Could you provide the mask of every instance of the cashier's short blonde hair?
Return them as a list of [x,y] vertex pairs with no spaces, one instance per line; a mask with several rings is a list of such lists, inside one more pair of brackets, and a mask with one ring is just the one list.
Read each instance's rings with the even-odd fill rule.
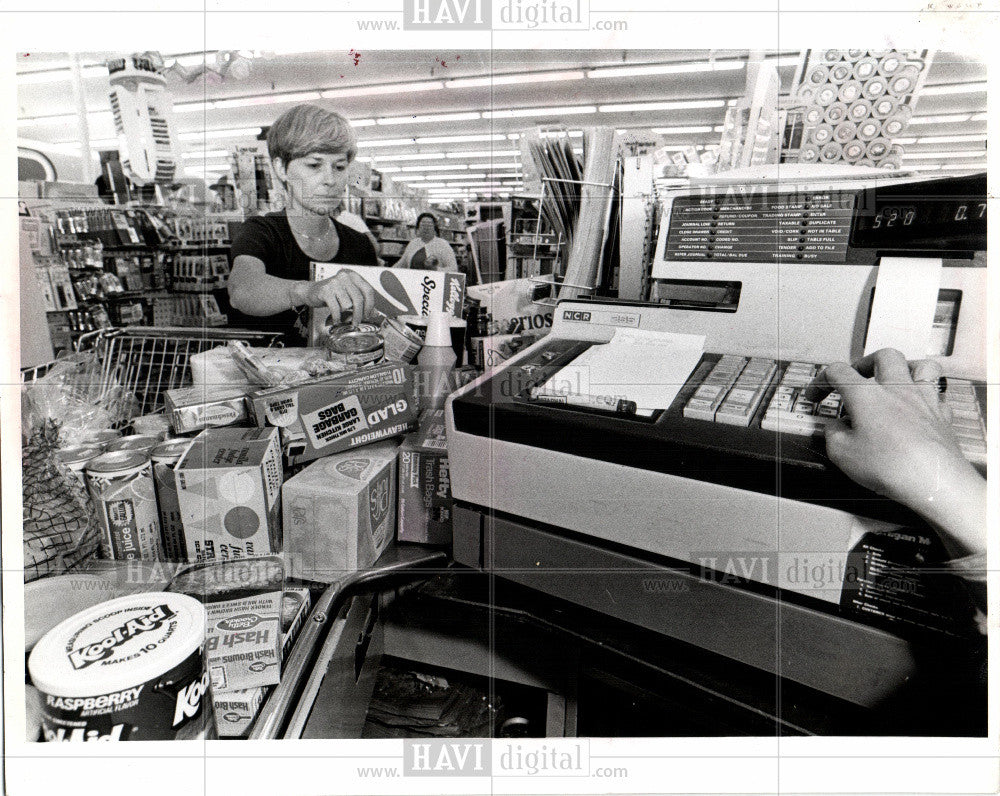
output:
[[349,162],[353,161],[357,152],[356,136],[348,120],[338,113],[310,104],[301,104],[290,109],[279,117],[270,128],[267,134],[268,151],[272,160],[280,158],[286,167],[293,160],[316,152],[347,156]]

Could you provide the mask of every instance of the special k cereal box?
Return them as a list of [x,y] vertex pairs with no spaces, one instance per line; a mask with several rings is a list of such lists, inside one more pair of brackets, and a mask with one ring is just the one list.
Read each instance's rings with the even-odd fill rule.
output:
[[287,481],[283,489],[284,548],[290,575],[308,580],[331,583],[352,572],[370,567],[389,544],[395,533],[396,507],[396,462],[398,445],[394,442],[383,442],[318,460]]
[[280,552],[280,492],[283,476],[278,430],[273,428],[212,428],[201,432],[175,468],[174,474],[188,561],[225,561]]

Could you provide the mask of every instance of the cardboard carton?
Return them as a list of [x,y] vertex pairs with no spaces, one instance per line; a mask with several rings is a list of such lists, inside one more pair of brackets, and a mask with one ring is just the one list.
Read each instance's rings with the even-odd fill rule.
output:
[[397,537],[399,541],[448,546],[452,540],[452,522],[453,504],[450,487],[450,478],[443,410],[436,410],[423,415],[420,430],[406,437],[399,451],[398,473],[398,518]]
[[279,552],[281,548],[279,495],[283,477],[278,431],[272,428],[215,428],[202,431],[175,468],[174,475],[188,561],[224,561]]
[[364,368],[352,373],[320,378],[292,386],[268,388],[252,393],[250,397],[253,415],[258,425],[280,427],[283,450],[290,464],[298,464],[408,432],[416,427],[417,413],[414,396],[412,368],[397,363]]
[[383,442],[360,449],[327,457],[313,463],[285,483],[283,499],[284,534],[286,559],[291,575],[308,580],[330,583],[350,572],[370,567],[391,542],[395,531],[396,507],[396,468],[397,446],[394,442]]

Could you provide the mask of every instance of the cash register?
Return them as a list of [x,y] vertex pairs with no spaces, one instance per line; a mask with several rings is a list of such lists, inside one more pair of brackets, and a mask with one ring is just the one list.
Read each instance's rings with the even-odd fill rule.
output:
[[[822,427],[844,413],[836,393],[817,405],[806,400],[802,389],[827,362],[850,361],[883,346],[901,347],[909,358],[933,358],[945,372],[942,387],[963,452],[985,475],[986,289],[986,175],[932,179],[860,172],[798,175],[789,168],[769,179],[722,178],[673,190],[664,198],[648,303],[577,299],[558,303],[550,335],[448,398],[446,416],[455,516],[454,558],[459,563],[641,628],[868,708],[879,704],[918,673],[928,650],[957,638],[975,644],[974,609],[961,585],[931,566],[943,557],[934,533],[906,508],[858,486],[826,457]],[[637,406],[627,395],[548,396],[543,388],[574,362],[634,331],[695,336],[702,348],[666,406]]]

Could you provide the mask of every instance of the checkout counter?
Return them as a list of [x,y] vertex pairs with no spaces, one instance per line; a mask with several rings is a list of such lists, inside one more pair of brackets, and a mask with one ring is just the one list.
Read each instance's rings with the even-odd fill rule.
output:
[[[372,570],[322,596],[253,737],[352,737],[346,704],[362,705],[371,692],[371,670],[381,654],[482,676],[499,689],[506,682],[537,690],[541,701],[535,735],[726,735],[818,734],[982,736],[986,733],[985,639],[976,628],[977,608],[965,584],[935,565],[943,555],[934,533],[909,511],[856,485],[829,463],[821,434],[826,418],[842,414],[835,400],[808,406],[798,392],[819,366],[891,345],[915,359],[930,355],[942,365],[965,455],[985,474],[986,175],[944,179],[854,177],[839,180],[782,172],[780,181],[719,180],[674,191],[664,199],[650,303],[574,300],[559,303],[550,335],[448,398],[446,417],[455,513],[452,557],[398,545]],[[665,405],[650,405],[641,388],[655,368],[618,383],[613,402],[595,402],[594,383],[561,401],[546,388],[607,345],[641,343],[650,335],[697,335],[698,349]]]

